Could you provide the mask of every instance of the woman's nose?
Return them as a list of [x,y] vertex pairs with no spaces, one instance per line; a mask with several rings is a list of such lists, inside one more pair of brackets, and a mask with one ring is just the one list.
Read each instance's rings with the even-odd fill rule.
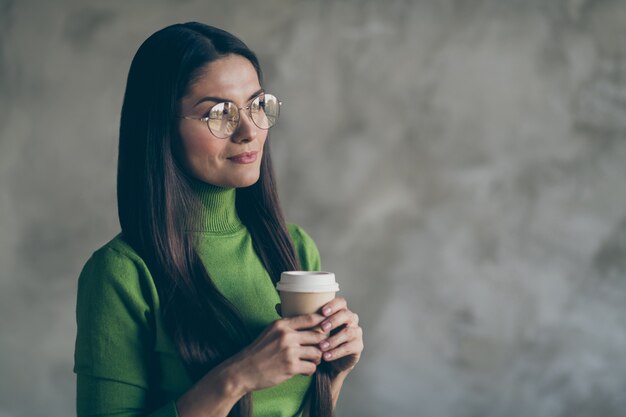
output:
[[239,124],[235,132],[231,137],[232,141],[237,143],[242,142],[249,142],[255,139],[257,135],[258,128],[251,119],[248,114],[244,111],[240,111],[240,117]]

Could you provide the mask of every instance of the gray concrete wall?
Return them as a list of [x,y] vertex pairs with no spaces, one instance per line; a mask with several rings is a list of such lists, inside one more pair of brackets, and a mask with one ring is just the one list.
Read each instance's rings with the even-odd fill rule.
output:
[[283,118],[272,134],[282,196],[289,219],[304,226],[318,242],[326,269],[336,272],[353,309],[361,315],[367,349],[342,394],[338,416],[519,417],[623,416],[626,411],[626,36],[626,2],[621,0],[345,1],[65,1],[0,0],[0,417],[68,416],[74,413],[73,341],[76,277],[89,254],[118,231],[115,198],[116,135],[125,80],[131,58],[141,41],[158,28],[177,21],[197,20],[223,27],[241,36],[260,55],[268,86],[284,100]]

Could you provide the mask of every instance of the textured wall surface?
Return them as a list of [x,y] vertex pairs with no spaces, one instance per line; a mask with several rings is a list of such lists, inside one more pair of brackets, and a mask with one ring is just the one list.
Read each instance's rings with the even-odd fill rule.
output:
[[336,272],[352,308],[360,314],[367,348],[341,397],[338,416],[519,417],[618,417],[626,414],[626,31],[626,1],[602,0],[262,1],[63,1],[0,0],[0,417],[71,416],[74,412],[73,344],[76,278],[87,257],[116,233],[115,172],[118,121],[126,74],[135,50],[150,33],[172,22],[197,20],[222,27],[241,36],[260,56],[269,90],[276,92],[286,105],[272,138],[282,197],[289,220],[303,225],[318,242],[325,268]]

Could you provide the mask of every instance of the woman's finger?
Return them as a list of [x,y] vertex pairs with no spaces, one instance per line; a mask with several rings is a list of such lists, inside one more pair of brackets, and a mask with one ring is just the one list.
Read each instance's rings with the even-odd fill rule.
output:
[[323,306],[321,310],[323,315],[327,317],[336,312],[343,309],[347,308],[347,302],[345,298],[338,296]]
[[301,330],[310,329],[317,326],[324,320],[324,316],[317,314],[308,314],[282,319],[291,329],[297,330]]
[[317,368],[317,364],[311,361],[300,361],[298,365],[298,369],[296,373],[298,374],[310,376],[314,374],[316,372]]
[[323,359],[326,361],[332,361],[343,357],[348,355],[359,354],[363,349],[363,344],[361,339],[354,339],[351,341],[343,344],[334,349],[323,353]]
[[322,342],[327,339],[328,335],[317,331],[301,330],[296,332],[297,340],[298,344],[304,346],[318,346]]
[[355,327],[358,323],[358,316],[349,310],[347,309],[343,309],[327,318],[321,323],[321,327],[323,331],[328,332],[339,327],[343,325],[350,327]]
[[321,342],[319,345],[322,351],[329,351],[345,343],[353,340],[362,338],[362,329],[359,327],[346,327],[336,334]]
[[299,356],[299,359],[317,363],[321,360],[322,354],[321,350],[317,347],[310,346],[306,346],[301,348]]

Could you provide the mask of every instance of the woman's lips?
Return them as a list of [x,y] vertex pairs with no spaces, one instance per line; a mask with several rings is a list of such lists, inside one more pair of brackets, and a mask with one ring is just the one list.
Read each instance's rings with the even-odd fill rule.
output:
[[246,152],[232,156],[228,158],[226,158],[235,163],[242,164],[248,164],[252,163],[256,161],[258,152],[254,151],[252,152]]

